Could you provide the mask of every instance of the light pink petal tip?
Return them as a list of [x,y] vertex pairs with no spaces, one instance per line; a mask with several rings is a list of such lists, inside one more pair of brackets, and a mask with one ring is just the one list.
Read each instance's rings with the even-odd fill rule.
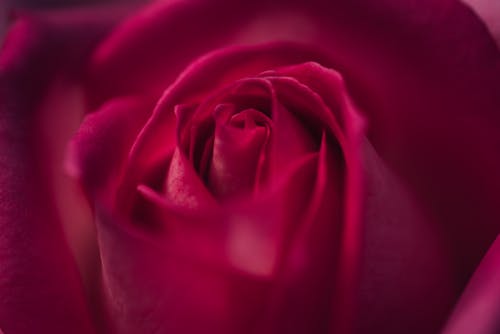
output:
[[446,334],[466,334],[471,333],[492,334],[500,332],[500,236],[492,245],[474,274],[453,312],[443,333]]

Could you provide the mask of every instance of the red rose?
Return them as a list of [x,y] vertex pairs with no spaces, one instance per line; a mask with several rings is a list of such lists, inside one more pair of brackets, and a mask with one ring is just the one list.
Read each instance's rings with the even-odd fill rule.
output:
[[[469,332],[492,333],[500,329],[494,318],[500,307],[498,247],[494,246],[466,290],[466,285],[500,230],[500,153],[500,53],[487,29],[472,11],[457,1],[312,1],[238,3],[220,0],[155,3],[131,16],[127,10],[83,11],[22,16],[10,27],[0,58],[0,326],[7,333],[402,333]],[[75,179],[63,176],[63,164]],[[74,179],[82,186],[83,196],[76,190]]]

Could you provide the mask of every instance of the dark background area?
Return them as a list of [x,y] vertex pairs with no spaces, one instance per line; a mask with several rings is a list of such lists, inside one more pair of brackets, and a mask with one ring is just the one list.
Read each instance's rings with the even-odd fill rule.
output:
[[[155,0],[0,0],[0,42],[6,25],[6,15],[9,8],[43,9],[52,8],[65,8],[87,6],[103,4],[108,4],[115,5],[133,3],[137,4],[146,3]],[[500,0],[461,0],[468,5],[484,20],[500,47]],[[233,0],[236,1],[253,1],[251,0]]]
[[[9,17],[12,9],[30,10],[59,9],[85,7],[93,7],[101,5],[108,5],[115,6],[113,5],[141,4],[145,4],[154,0],[0,0],[0,47],[2,44],[3,39],[10,21]],[[163,0],[168,1],[170,0]]]
[[[115,4],[138,3],[145,3],[151,0],[0,0],[0,16],[3,6],[5,9],[5,3],[7,3],[7,7],[40,9],[41,8],[60,8],[102,4]],[[500,41],[500,0],[461,0],[465,3],[472,7],[483,19],[487,24],[489,28],[498,41]],[[253,1],[251,0],[233,0],[236,1]],[[399,0],[403,2],[407,0]]]
[[91,5],[102,4],[110,4],[133,3],[144,3],[149,2],[146,0],[0,0],[0,3],[6,1],[9,7],[22,8],[31,8],[35,9],[48,8],[63,8],[70,7]]

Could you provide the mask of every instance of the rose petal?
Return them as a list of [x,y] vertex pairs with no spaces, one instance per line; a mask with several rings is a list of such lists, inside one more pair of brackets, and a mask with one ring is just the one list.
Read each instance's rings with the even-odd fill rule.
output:
[[471,6],[484,21],[495,38],[499,47],[500,45],[500,4],[498,1],[490,0],[463,0],[463,2]]
[[[276,15],[280,17],[280,23],[287,23],[288,29],[269,27],[257,21],[261,13],[266,13],[269,6],[263,3],[220,1],[194,1],[172,1],[158,2],[140,12],[122,25],[98,51],[94,56],[93,67],[97,86],[95,91],[97,100],[117,94],[140,92],[161,94],[165,86],[169,85],[186,66],[204,53],[225,45],[241,44],[246,40],[253,43],[277,40],[297,40],[297,36],[304,36],[296,31],[304,32],[304,29],[297,29],[296,23],[309,23],[300,12],[296,15],[294,11],[288,15],[280,8],[274,8],[270,20]],[[127,69],[127,80],[114,80],[123,76],[123,69]],[[280,34],[269,34],[277,30],[282,30]],[[262,33],[262,26],[269,29]],[[256,32],[260,37],[256,39]],[[191,43],[194,39],[198,43]]]
[[[499,88],[499,51],[484,26],[470,10],[456,1],[399,1],[385,0],[360,2],[294,2],[289,6],[314,17],[314,22],[323,28],[308,41],[331,50],[330,62],[343,74],[350,93],[366,114],[369,124],[369,138],[389,170],[413,192],[411,203],[416,202],[417,209],[426,208],[425,215],[443,230],[444,242],[452,255],[454,295],[447,299],[453,302],[488,246],[500,230],[497,195],[500,191],[500,160],[497,153],[500,146],[498,107],[500,103]],[[135,71],[125,72],[131,63],[152,68],[142,73],[153,73],[161,61],[174,72],[205,50],[217,47],[228,31],[233,31],[228,21],[237,16],[238,10],[226,16],[221,15],[218,1],[198,7],[182,7],[182,16],[171,10],[154,10],[134,21],[121,34],[117,33],[96,57],[95,76],[97,80],[114,77],[121,73],[128,73],[135,79]],[[154,130],[153,124],[162,124],[176,104],[197,96],[212,84],[224,67],[239,68],[248,62],[220,62],[209,71],[193,73],[208,62],[210,56],[198,62],[174,86],[196,94],[185,94],[186,100],[176,98],[172,90],[166,92],[163,103],[164,113],[156,112],[136,144],[133,154],[141,164],[151,155],[146,149],[159,138],[161,143],[167,136],[160,126]],[[143,56],[125,57],[132,50],[153,50],[147,47],[158,38],[143,39],[153,32],[164,35],[165,31],[156,27],[168,27],[167,32],[187,31],[186,35],[178,35],[188,41],[200,32],[195,29],[175,29],[171,27],[191,28],[193,22],[208,23],[213,20],[226,26],[221,29],[217,23],[212,31],[209,23],[201,26],[211,38],[203,39],[199,50],[191,50],[185,59],[169,49],[174,43],[167,41],[161,46],[169,51],[148,53],[159,61],[141,61]],[[344,238],[347,257],[359,247],[355,237],[361,226],[346,225],[354,231]],[[417,290],[434,291],[434,282],[425,281]],[[412,323],[422,316],[415,312],[401,317]],[[428,232],[416,223],[418,233],[434,235],[434,231]],[[170,73],[159,86],[170,83],[175,74]],[[251,18],[254,12],[247,7],[240,10]],[[430,326],[438,326],[437,321],[427,314]],[[260,68],[285,62],[283,57]],[[125,85],[116,89],[125,91],[136,89]],[[277,17],[270,12],[265,21],[272,21]],[[243,71],[231,74],[237,77],[253,71]],[[127,81],[142,84],[150,78]],[[137,31],[137,37],[129,39],[132,30]],[[356,204],[348,195],[347,203]],[[258,13],[268,13],[265,6]],[[276,9],[283,5],[275,2]],[[144,44],[133,41],[150,41]],[[122,64],[115,59],[124,59]],[[410,293],[409,298],[418,298]]]
[[[475,93],[484,96],[485,101],[480,102],[490,106],[479,113],[466,116],[470,111],[458,104],[457,97],[447,97],[443,89],[439,89],[440,96],[435,96],[426,89],[409,88],[405,95],[405,100],[401,100],[395,95],[387,94],[387,102],[394,103],[398,100],[399,107],[388,104],[382,111],[374,100],[370,105],[362,105],[368,113],[369,129],[379,154],[386,159],[397,176],[410,179],[409,189],[415,193],[415,201],[420,202],[436,225],[440,225],[438,233],[445,236],[441,242],[451,249],[447,250],[451,255],[456,275],[450,277],[449,285],[454,287],[456,295],[448,294],[448,308],[465,283],[472,267],[481,255],[481,251],[498,228],[495,219],[498,214],[494,202],[498,173],[491,170],[483,180],[482,173],[498,163],[497,155],[493,153],[499,141],[493,127],[485,123],[487,118],[497,125],[493,112],[498,95],[491,95],[490,84],[485,84],[485,91]],[[329,80],[333,76],[325,76],[321,68],[312,64],[283,69],[283,75],[295,77],[325,97],[325,101],[334,107],[338,102],[338,98],[333,101],[327,101],[333,96],[330,92],[347,92],[345,87]],[[422,104],[421,97],[424,91],[429,93],[431,101]],[[483,222],[480,229],[469,223],[470,219]],[[477,171],[472,179],[460,177],[460,175],[469,175],[473,169]],[[427,119],[423,110],[435,112]],[[358,95],[357,103],[364,101]],[[414,101],[412,106],[407,104],[409,100]],[[375,92],[380,86],[373,85]],[[390,110],[392,115],[383,115]],[[352,103],[344,100],[344,104],[348,105]],[[472,143],[478,146],[472,150]],[[476,183],[481,182],[481,190]],[[378,112],[372,114],[374,107]],[[441,315],[445,314],[445,310],[441,310]],[[419,75],[410,74],[412,78]],[[436,321],[435,328],[440,327]],[[418,312],[409,311],[412,315]],[[351,149],[343,149],[348,153]],[[448,221],[454,222],[447,226]],[[401,311],[405,309],[395,307]]]
[[[309,204],[309,197],[314,177],[314,169],[317,164],[316,154],[310,154],[290,163],[288,169],[284,170],[276,182],[258,197],[254,198],[239,198],[231,199],[224,203],[214,203],[212,197],[196,206],[192,206],[175,198],[166,198],[153,190],[143,185],[139,187],[139,191],[154,205],[153,212],[160,215],[159,220],[167,225],[166,233],[159,233],[159,238],[165,237],[174,239],[162,242],[166,244],[176,242],[182,252],[196,258],[209,259],[205,262],[220,264],[252,272],[244,263],[235,262],[231,253],[229,245],[239,245],[233,241],[233,232],[245,230],[249,239],[262,241],[253,243],[246,242],[240,245],[252,249],[247,253],[259,260],[253,262],[269,263],[265,271],[259,270],[260,275],[269,276],[274,272],[276,261],[288,234],[299,226]],[[289,182],[300,176],[300,182]],[[197,251],[203,243],[203,251]],[[273,254],[265,252],[264,249],[271,250]],[[195,181],[188,189],[199,183]],[[294,209],[288,207],[293,201]],[[239,237],[244,235],[238,232]],[[264,242],[267,246],[262,248]],[[234,240],[239,239],[236,235]]]
[[293,43],[277,43],[269,45],[261,45],[253,47],[238,47],[226,49],[210,54],[194,63],[181,74],[176,82],[171,85],[165,92],[143,130],[138,137],[131,150],[131,164],[137,170],[147,170],[153,163],[156,156],[161,155],[165,156],[170,149],[168,145],[159,146],[151,143],[170,143],[174,141],[175,133],[164,128],[170,126],[175,106],[181,104],[201,102],[197,99],[226,86],[234,81],[249,75],[256,74],[280,64],[293,64],[310,59],[322,60],[321,54],[304,46],[300,46]]
[[[289,227],[289,233],[283,243],[284,248],[282,260],[276,276],[275,288],[271,292],[270,302],[266,307],[266,312],[264,316],[259,322],[259,330],[263,333],[328,333],[331,329],[334,333],[337,324],[332,323],[332,312],[337,311],[337,307],[344,307],[343,301],[336,299],[336,282],[338,272],[342,270],[339,261],[342,245],[340,241],[344,215],[342,198],[344,185],[342,175],[342,166],[344,162],[338,150],[334,148],[337,144],[323,134],[319,156],[314,172],[315,178],[312,182],[313,188],[308,197],[307,207],[293,227]],[[294,188],[300,182],[293,182],[287,186],[291,190],[300,191],[300,187]],[[291,219],[286,224],[290,224],[295,221]]]
[[417,200],[405,183],[394,174],[369,143],[365,142],[363,149],[364,159],[365,193],[363,211],[360,278],[357,287],[355,332],[406,333],[427,333],[438,332],[455,297],[453,263],[449,261],[453,255],[445,241],[447,236],[443,234],[434,218]]
[[166,197],[173,203],[187,210],[192,210],[200,207],[209,207],[217,204],[214,199],[199,176],[193,168],[190,161],[189,162],[178,147],[174,152],[169,168],[166,179],[165,188]]
[[[187,333],[211,332],[216,333],[252,333],[263,310],[277,262],[281,258],[282,244],[287,238],[284,228],[293,229],[288,222],[297,218],[307,205],[308,187],[317,167],[317,158],[313,155],[296,164],[275,191],[251,204],[234,204],[220,209],[216,205],[202,210],[207,210],[201,217],[192,211],[177,211],[172,203],[162,206],[170,220],[180,217],[181,224],[159,233],[150,234],[142,227],[122,223],[122,218],[113,216],[98,207],[98,231],[106,292],[118,331],[125,333],[149,332],[153,331]],[[149,193],[145,195],[161,206],[162,197]],[[290,201],[298,203],[292,211],[288,205]],[[272,202],[269,198],[279,199],[280,203]],[[194,217],[185,218],[193,212]],[[290,179],[301,180],[292,183]]]
[[215,138],[213,146],[213,153],[209,176],[210,189],[219,196],[224,197],[234,197],[238,194],[249,194],[255,186],[259,161],[260,157],[264,155],[263,151],[269,135],[269,130],[262,126],[251,129],[239,129],[229,125],[223,124],[219,124],[215,130]]
[[[370,138],[378,151],[397,173],[410,181],[419,198],[435,211],[444,230],[449,232],[449,241],[454,247],[457,277],[463,286],[491,240],[500,230],[495,194],[500,191],[500,159],[496,159],[499,144],[497,107],[500,103],[498,93],[500,64],[498,48],[482,23],[467,7],[457,1],[405,1],[386,0],[357,3],[296,1],[286,7],[311,18],[307,26],[320,26],[309,36],[308,43],[330,50],[330,61],[344,76],[353,98],[367,114],[370,124]],[[151,65],[151,70],[133,72],[134,79],[120,81],[143,83],[150,79],[149,73],[156,73],[160,61],[176,73],[188,62],[207,50],[218,47],[232,31],[243,40],[244,30],[259,18],[272,23],[283,3],[278,1],[266,6],[258,2],[240,7],[229,2],[215,1],[191,5],[184,2],[153,7],[115,34],[96,56],[95,69],[96,79],[112,78],[120,72],[133,74],[123,70],[132,64]],[[169,48],[180,38],[187,42],[194,35],[203,35],[206,43],[190,43],[188,55],[179,56]],[[241,62],[223,63],[215,72],[205,72],[198,77],[211,84],[223,67],[241,69]],[[172,31],[185,31],[187,34],[177,34],[154,48],[157,39],[152,33],[169,37]],[[175,75],[169,72],[161,86],[169,83]],[[190,75],[184,75],[185,82],[201,82]],[[275,20],[288,28],[294,20]],[[135,51],[131,57],[125,56],[132,50],[155,50],[159,52]],[[231,19],[242,14],[242,21],[235,24]],[[480,228],[470,225],[471,220],[482,222]],[[150,123],[162,123],[158,115]],[[205,60],[196,63],[195,67],[204,64]],[[149,62],[148,55],[158,60]],[[123,91],[135,89],[123,86]],[[476,175],[465,179],[463,175]],[[238,44],[238,36],[232,40]],[[189,91],[198,90],[190,86]],[[178,47],[179,52],[186,49]]]
[[498,316],[500,309],[500,286],[498,282],[500,281],[500,238],[497,237],[479,266],[472,278],[454,310],[443,333],[448,334],[462,334],[474,332],[488,334],[498,333],[500,329],[500,324]]
[[[302,107],[292,104],[278,89],[273,81],[269,80],[272,89],[271,93],[272,115],[273,122],[272,137],[272,143],[270,148],[269,159],[271,162],[271,178],[278,178],[279,173],[286,169],[289,163],[307,154],[318,150],[318,144],[314,137],[314,133],[312,129],[307,127],[308,124],[295,112]],[[304,109],[309,111],[316,106],[309,105]],[[291,107],[294,109],[290,110],[286,107]]]
[[[61,332],[94,333],[93,326],[81,280],[64,234],[57,196],[66,192],[55,187],[61,171],[55,164],[60,163],[62,146],[56,139],[64,139],[72,126],[71,120],[80,115],[78,94],[73,94],[76,81],[80,78],[82,65],[89,51],[110,26],[98,24],[89,17],[81,17],[71,25],[60,22],[55,17],[21,17],[13,24],[7,37],[0,58],[0,144],[1,158],[0,231],[0,323],[4,331],[20,333],[39,332]],[[85,33],[82,34],[82,21],[85,21]],[[72,198],[61,203],[71,205]],[[63,115],[60,108],[68,108]]]
[[125,166],[130,148],[137,135],[149,114],[151,106],[131,97],[127,98],[120,98],[109,101],[98,111],[87,116],[82,123],[69,148],[67,167],[71,174],[78,177],[88,192],[95,196],[97,190],[104,188]]

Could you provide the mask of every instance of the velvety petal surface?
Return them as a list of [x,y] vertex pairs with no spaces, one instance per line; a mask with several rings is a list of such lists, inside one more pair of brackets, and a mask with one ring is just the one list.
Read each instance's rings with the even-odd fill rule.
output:
[[500,329],[500,321],[498,317],[500,306],[500,286],[498,283],[500,280],[500,244],[498,237],[490,248],[473,276],[449,320],[444,332],[447,334],[458,334],[474,332],[488,334],[497,333]]
[[86,116],[68,148],[68,152],[66,164],[67,169],[71,174],[79,179],[91,196],[97,196],[99,192],[112,186],[117,187],[116,183],[121,181],[120,175],[126,165],[130,149],[137,135],[143,126],[152,109],[152,105],[135,97],[123,97],[108,101],[99,110]]
[[[353,325],[360,330],[373,327],[385,332],[438,330],[483,255],[500,230],[497,194],[500,190],[499,117],[500,57],[498,49],[482,21],[468,8],[458,1],[385,1],[293,1],[285,3],[289,10],[282,12],[283,2],[255,2],[243,6],[227,1],[169,2],[152,6],[122,26],[94,55],[91,94],[96,105],[113,95],[143,92],[157,96],[170,85],[131,151],[130,164],[140,170],[146,170],[169,154],[170,145],[158,147],[157,143],[173,143],[175,134],[165,130],[177,104],[195,101],[211,90],[247,75],[254,75],[277,66],[315,61],[342,74],[346,89],[366,119],[370,148],[363,163],[368,173],[380,173],[382,181],[362,180],[360,166],[346,165],[348,180],[359,186],[346,189],[364,189],[369,216],[358,217],[341,232],[342,252],[338,283],[349,294],[359,290],[359,299],[347,307],[345,325],[337,331],[346,333]],[[268,53],[265,48],[232,48],[227,46],[264,42],[276,39],[305,43],[323,51],[320,56],[309,52],[289,52],[303,47],[277,47],[272,43],[268,50],[282,50]],[[318,92],[337,87],[337,83],[318,81],[314,66],[305,71],[299,69],[294,75]],[[355,216],[360,194],[346,194],[347,212]],[[196,57],[221,46],[226,48],[198,59],[171,85],[179,72]],[[440,294],[440,302],[423,309],[435,293]],[[354,154],[353,147],[343,146],[344,155]],[[340,118],[339,129],[351,123]],[[113,82],[125,72],[128,78]],[[412,273],[410,279],[400,276],[405,272]],[[379,314],[375,310],[385,309],[392,312]],[[385,318],[389,313],[400,322]],[[303,27],[303,33],[297,33],[296,26]],[[370,268],[370,262],[383,269]],[[160,35],[165,43],[156,43]],[[346,296],[340,300],[355,300]]]
[[[130,167],[139,173],[149,169],[172,150],[170,143],[175,142],[176,132],[168,130],[175,124],[173,118],[177,106],[191,103],[195,106],[210,95],[215,95],[215,99],[220,94],[218,90],[226,89],[237,80],[260,73],[278,66],[300,63],[312,59],[327,62],[327,57],[316,49],[295,43],[278,42],[269,44],[246,47],[230,47],[215,51],[199,59],[182,72],[174,83],[169,85],[158,102],[152,115],[139,135],[130,152]],[[191,114],[196,108],[189,112],[176,115],[181,117],[179,131],[189,127]],[[205,109],[211,112],[210,105],[213,101],[208,101],[209,106]],[[183,134],[178,134],[181,141]],[[160,146],[156,143],[166,143]]]
[[445,321],[447,312],[454,302],[455,294],[453,263],[449,260],[453,257],[446,243],[447,236],[443,235],[433,216],[417,200],[408,185],[391,170],[369,143],[365,142],[363,146],[365,186],[364,194],[363,219],[361,227],[360,266],[359,280],[356,291],[355,319],[363,319],[354,322],[354,332],[359,333],[373,332],[378,333],[430,333],[439,332]]
[[[294,166],[276,191],[250,202],[221,207],[217,205],[180,211],[175,210],[176,203],[167,204],[161,197],[145,190],[141,190],[159,209],[163,209],[165,229],[148,232],[141,226],[125,223],[103,211],[98,212],[99,222],[99,238],[103,263],[103,275],[108,299],[117,328],[124,333],[131,333],[155,331],[159,333],[197,333],[201,331],[211,333],[253,333],[264,319],[270,290],[274,288],[273,278],[279,264],[286,255],[285,246],[291,222],[304,212],[309,192],[304,193],[314,176],[318,161],[311,156]],[[292,211],[289,207],[289,202],[298,203]],[[292,183],[291,179],[301,180]]]
[[472,7],[476,12],[484,21],[495,38],[497,43],[500,47],[500,4],[498,1],[490,0],[461,0],[465,3]]
[[[499,228],[494,195],[500,188],[498,149],[499,145],[498,123],[499,52],[483,23],[469,8],[456,1],[387,1],[341,2],[321,1],[309,2],[297,1],[287,2],[287,13],[280,11],[281,1],[270,4],[254,2],[246,7],[223,1],[191,3],[181,1],[153,6],[129,21],[104,44],[94,57],[94,78],[99,81],[117,77],[121,71],[134,80],[118,80],[125,86],[106,85],[121,92],[136,91],[135,83],[149,91],[148,83],[159,92],[168,85],[184,66],[202,53],[222,45],[262,42],[276,39],[306,42],[331,52],[327,62],[342,73],[353,97],[368,118],[370,140],[384,160],[388,162],[397,174],[409,181],[418,198],[433,212],[449,239],[449,245],[456,256],[457,292],[462,288]],[[205,72],[196,78],[188,75],[189,71],[183,77],[184,82],[213,82],[220,71]],[[203,36],[203,43],[188,43],[189,53],[176,42],[179,37],[188,42],[192,35]],[[293,30],[298,21],[307,33],[306,37]],[[241,69],[240,62],[234,61],[226,66]],[[164,44],[156,43],[156,34],[163,36]],[[264,36],[264,28],[278,33]],[[179,45],[176,49],[165,51],[169,45]],[[480,227],[472,226],[471,221],[480,221]],[[186,32],[171,37],[172,31]],[[209,60],[197,61],[193,68]],[[163,123],[158,116],[152,123]],[[162,64],[166,75],[160,75]],[[152,79],[162,77],[161,83]],[[467,179],[463,175],[475,175]]]
[[[12,25],[2,50],[0,61],[0,176],[0,327],[7,333],[59,332],[93,333],[94,329],[82,281],[74,258],[68,244],[62,220],[64,215],[59,206],[61,190],[56,187],[62,179],[59,175],[62,171],[57,165],[62,162],[64,147],[60,142],[68,139],[70,131],[76,127],[76,121],[83,111],[81,95],[77,83],[85,56],[108,29],[109,24],[76,15],[71,25],[59,20],[57,16],[21,17]],[[64,204],[70,206],[74,204],[69,198]],[[83,34],[81,22],[87,23]],[[73,38],[78,39],[78,44],[72,44]]]

